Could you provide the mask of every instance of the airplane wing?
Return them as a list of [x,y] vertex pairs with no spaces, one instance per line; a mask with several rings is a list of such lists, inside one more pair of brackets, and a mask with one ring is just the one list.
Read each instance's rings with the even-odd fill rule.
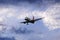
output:
[[42,20],[42,18],[38,18],[40,19],[35,19],[34,21]]
[[23,24],[27,23],[28,26],[28,22],[24,21],[26,22],[22,22],[20,23],[25,23]]
[[25,24],[27,22],[20,22]]

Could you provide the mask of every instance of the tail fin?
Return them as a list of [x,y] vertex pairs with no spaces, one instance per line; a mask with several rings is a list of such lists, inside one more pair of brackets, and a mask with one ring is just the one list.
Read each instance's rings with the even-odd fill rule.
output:
[[34,21],[34,17],[33,15],[33,19]]

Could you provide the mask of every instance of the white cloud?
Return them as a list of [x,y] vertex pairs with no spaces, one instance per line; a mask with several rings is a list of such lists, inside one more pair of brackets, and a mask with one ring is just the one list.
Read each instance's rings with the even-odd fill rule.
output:
[[59,4],[56,4],[51,6],[44,12],[43,16],[45,17],[44,22],[47,26],[48,26],[49,30],[53,30],[57,28],[60,28],[60,24],[59,26],[60,20],[59,22],[60,19],[56,19],[56,18],[60,18],[59,14],[60,16],[60,10],[59,12],[60,8]]
[[1,16],[0,19],[1,24],[4,20]]

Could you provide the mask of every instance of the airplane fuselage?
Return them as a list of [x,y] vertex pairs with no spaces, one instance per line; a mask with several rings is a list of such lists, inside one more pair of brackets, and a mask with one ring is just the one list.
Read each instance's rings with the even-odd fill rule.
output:
[[30,23],[34,23],[36,21],[32,20],[31,19]]
[[33,20],[25,19],[27,23],[34,23],[36,21]]

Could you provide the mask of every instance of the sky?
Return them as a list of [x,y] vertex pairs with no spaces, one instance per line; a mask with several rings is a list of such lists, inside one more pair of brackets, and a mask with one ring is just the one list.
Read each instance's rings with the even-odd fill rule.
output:
[[[0,40],[60,40],[60,10],[59,12],[60,8],[60,0],[0,0]],[[40,18],[44,18],[41,20],[37,21],[33,24],[29,23],[29,25],[19,23],[25,20],[23,19],[26,17],[30,17],[28,18],[32,19],[33,15],[35,19]]]

